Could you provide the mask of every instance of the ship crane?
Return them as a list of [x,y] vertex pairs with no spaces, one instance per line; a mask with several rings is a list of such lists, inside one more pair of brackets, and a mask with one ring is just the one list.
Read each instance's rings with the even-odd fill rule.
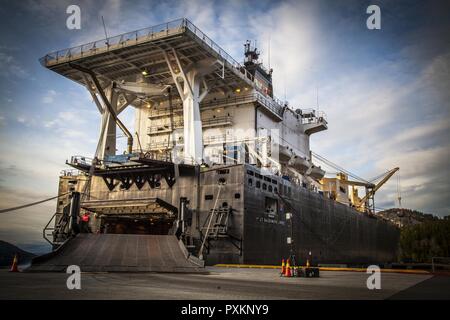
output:
[[371,213],[375,212],[375,208],[374,197],[375,193],[390,179],[399,169],[399,167],[397,167],[390,170],[381,176],[383,176],[383,177],[377,184],[369,186],[366,187],[366,195],[359,201],[359,205],[357,207],[358,210],[363,211],[369,211],[369,213]]
[[[334,194],[335,200],[341,202],[350,204],[356,208],[360,212],[375,213],[374,194],[400,169],[397,167],[392,169],[375,177],[369,181],[361,178],[327,159],[313,152],[312,155],[318,160],[328,166],[336,169],[338,173],[336,178],[325,178],[321,180],[322,187],[326,189],[326,184],[331,181],[334,181],[335,190],[326,190]],[[336,198],[337,190],[337,181],[341,186],[352,187],[351,199],[347,199],[345,195],[345,202],[341,197],[340,199]],[[354,187],[365,187],[365,195],[362,199],[358,197],[358,189]],[[349,180],[348,177],[354,178],[356,180]],[[378,184],[373,182],[379,180]]]

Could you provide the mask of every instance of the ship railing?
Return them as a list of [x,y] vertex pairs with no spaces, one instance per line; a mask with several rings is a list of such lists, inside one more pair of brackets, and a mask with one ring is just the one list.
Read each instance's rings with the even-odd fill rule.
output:
[[432,257],[431,261],[432,267],[432,271],[433,273],[437,271],[435,270],[450,270],[450,257]]
[[224,116],[220,117],[210,118],[202,120],[202,126],[222,125],[231,124],[232,122],[232,117],[230,116]]
[[[217,99],[217,98],[212,99],[201,102],[200,105],[201,108],[209,108],[222,107],[228,105],[236,105],[253,102],[257,101],[259,96],[265,97],[261,93],[257,92],[247,94],[243,95],[236,95]],[[178,113],[182,112],[183,109],[182,106],[171,109],[166,107],[162,108],[158,108],[152,109],[149,113],[149,118],[153,117],[164,116],[168,116],[171,112]],[[260,99],[260,101],[264,102],[267,100]]]
[[[245,78],[254,84],[254,77],[245,67],[238,62],[216,43],[186,18],[181,18],[163,24],[141,29],[115,36],[103,39],[73,47],[49,53],[40,59],[40,63],[45,66],[71,61],[128,46],[135,45],[170,35],[181,33],[188,29],[203,43],[217,54],[225,62]],[[273,102],[281,107],[283,103],[275,97],[270,98]]]
[[217,144],[224,144],[222,143],[231,144],[240,144],[238,143],[254,144],[258,142],[258,141],[263,139],[261,138],[239,137],[227,135],[228,134],[221,134],[223,135],[208,136],[203,139],[203,143],[206,145]]
[[72,156],[70,160],[70,164],[78,165],[91,166],[93,162],[93,160],[94,159],[79,155],[74,155],[76,156]]
[[[195,35],[204,43],[216,52],[217,52],[222,59],[232,66],[254,84],[254,77],[243,65],[238,62],[232,57],[216,43],[205,34],[199,29],[188,19],[184,19],[185,24],[186,28],[190,30]],[[273,101],[281,107],[284,103],[276,97],[272,97]],[[262,66],[264,70],[268,73],[268,71]]]
[[[202,119],[202,126],[227,125],[231,124],[232,122],[232,117],[230,116],[223,116],[221,117]],[[154,125],[147,128],[147,134],[154,134],[171,132],[172,131],[170,123],[165,122],[163,123],[158,125]],[[181,120],[173,122],[173,129],[183,128],[184,124],[183,120]]]
[[180,137],[182,139],[177,140],[163,141],[154,142],[150,143],[147,144],[147,150],[153,151],[154,150],[161,150],[170,149],[176,146],[177,145],[181,145],[184,143],[182,138]]
[[65,169],[60,171],[60,176],[74,176],[85,175],[85,173],[84,172],[77,169]]
[[226,141],[227,137],[225,134],[224,135],[210,136],[206,137],[203,139],[203,143],[206,144],[222,143]]
[[49,53],[40,59],[40,63],[45,66],[65,62],[116,49],[145,42],[165,36],[182,32],[185,25],[184,19],[177,19],[172,21],[154,26],[141,29],[110,37],[85,44]]
[[41,64],[45,66],[56,63],[65,62],[99,53],[104,51],[108,51],[122,47],[138,44],[142,42],[148,41],[159,36],[166,36],[175,33],[182,32],[186,27],[204,43],[218,53],[221,58],[243,74],[247,78],[253,82],[253,76],[239,63],[190,21],[186,18],[182,18],[154,26],[133,31],[122,34],[73,47],[56,51],[49,53],[40,59]]
[[224,105],[235,104],[241,104],[255,102],[255,101],[259,103],[268,109],[282,119],[283,113],[283,108],[280,100],[274,100],[277,98],[268,97],[257,91],[254,92],[246,95],[229,97],[218,99],[214,99],[206,101],[200,104],[203,107],[219,107]]
[[71,157],[70,161],[67,161],[66,163],[77,166],[85,166],[89,167],[93,165],[96,166],[109,165],[113,165],[115,164],[128,162],[131,157],[136,156],[135,152],[130,154],[122,154],[107,156],[106,155],[104,159],[100,159],[96,158],[95,159],[79,155],[73,156]]
[[[282,105],[286,105],[286,103],[283,104],[281,101],[275,98],[267,97],[257,91],[252,93],[243,95],[237,95],[216,99],[218,98],[211,99],[200,103],[200,108],[202,109],[209,108],[224,107],[228,105],[236,105],[255,102],[256,101],[262,104],[266,107],[272,112],[274,112],[277,116],[282,117],[283,113],[283,109]],[[150,118],[168,116],[173,112],[178,114],[182,113],[183,109],[182,106],[171,109],[166,107],[157,109],[157,108],[150,110],[148,117]]]
[[158,117],[169,116],[172,112],[175,113],[182,113],[183,110],[182,105],[182,103],[180,107],[175,107],[171,109],[169,108],[165,108],[151,109],[149,113],[148,114],[148,118]]
[[256,94],[257,101],[267,108],[279,117],[282,118],[283,116],[283,108],[280,103],[273,99],[274,98],[264,96],[264,95],[259,92],[254,93]]
[[184,157],[184,153],[183,152],[179,152],[174,154],[170,151],[166,150],[161,152],[159,151],[148,151],[142,154],[141,158],[161,161],[166,162],[170,162],[179,164],[196,165],[195,161],[191,158]]
[[205,34],[199,29],[190,21],[187,19],[183,19],[186,27],[200,39],[204,43],[216,52],[217,52],[222,59],[232,66],[241,73],[248,79],[252,82],[254,82],[254,78],[252,74],[243,66],[232,57],[224,50]]
[[[171,124],[166,122],[158,125],[149,126],[147,129],[147,134],[165,133],[173,131],[171,129]],[[174,121],[172,125],[174,129],[181,128],[185,125],[184,124],[183,120],[177,120],[179,121]]]
[[217,99],[212,99],[201,103],[200,106],[203,107],[220,107],[226,105],[234,104],[238,105],[241,104],[254,102],[256,99],[256,95],[257,94],[253,93],[251,94],[228,97]]
[[167,151],[166,152],[152,151],[149,151],[142,153],[140,156],[141,159],[155,160],[165,162],[172,162],[172,156],[171,152]]
[[301,118],[302,116],[302,124],[311,124],[320,123],[322,122],[327,123],[327,116],[325,112],[316,110],[311,108],[307,109],[302,109]]

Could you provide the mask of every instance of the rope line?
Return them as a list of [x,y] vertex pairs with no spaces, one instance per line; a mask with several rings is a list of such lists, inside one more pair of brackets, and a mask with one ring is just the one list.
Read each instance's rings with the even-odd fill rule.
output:
[[35,202],[23,205],[5,209],[1,209],[0,212],[0,213],[4,213],[21,209],[29,207],[43,203],[66,195],[70,192],[66,192],[66,193],[56,196],[42,200]]

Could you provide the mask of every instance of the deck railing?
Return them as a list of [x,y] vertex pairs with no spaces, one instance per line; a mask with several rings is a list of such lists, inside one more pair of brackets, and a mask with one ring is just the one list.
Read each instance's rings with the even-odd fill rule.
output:
[[325,112],[316,110],[314,109],[302,109],[302,124],[322,123],[327,123],[327,116]]
[[[89,56],[122,48],[128,46],[139,44],[170,35],[184,32],[187,28],[195,36],[197,40],[215,53],[224,62],[225,62],[241,75],[245,79],[247,79],[253,83],[254,79],[253,75],[242,65],[238,62],[216,43],[186,18],[182,18],[158,25],[99,40],[85,44],[49,53],[40,59],[40,63],[46,67],[50,65],[71,61]],[[276,114],[280,115],[282,107],[284,103],[276,97],[265,97],[261,94],[264,99],[270,102],[269,108],[274,110]]]
[[125,33],[123,34],[103,39],[73,47],[49,53],[40,59],[40,63],[44,66],[46,66],[57,63],[70,61],[92,55],[113,50],[120,48],[145,42],[164,36],[177,33],[182,32],[185,25],[185,19],[178,19],[166,23]]

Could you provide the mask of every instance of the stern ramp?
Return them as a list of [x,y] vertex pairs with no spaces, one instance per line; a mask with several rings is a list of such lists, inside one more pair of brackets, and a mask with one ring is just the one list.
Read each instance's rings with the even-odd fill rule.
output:
[[26,271],[48,271],[65,272],[69,265],[78,265],[82,272],[188,272],[204,272],[204,262],[195,257],[190,255],[182,242],[174,235],[148,235],[126,234],[95,234],[81,233],[69,240],[56,250],[48,254],[34,258],[30,267]]

